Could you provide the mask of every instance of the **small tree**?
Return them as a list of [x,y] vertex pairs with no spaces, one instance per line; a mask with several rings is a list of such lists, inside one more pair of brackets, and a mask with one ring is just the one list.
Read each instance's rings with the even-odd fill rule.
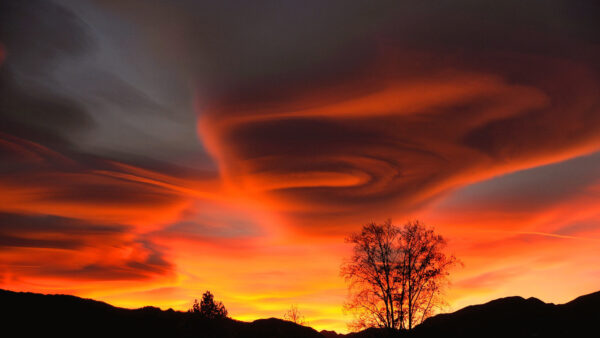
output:
[[285,313],[283,318],[288,321],[290,321],[300,325],[307,325],[307,323],[304,316],[301,314],[296,305],[292,305],[289,310]]
[[435,309],[443,303],[441,296],[442,286],[446,283],[450,268],[458,262],[454,256],[447,256],[442,252],[447,243],[442,236],[435,234],[434,230],[417,221],[407,223],[401,227],[396,226],[389,220],[383,224],[370,223],[364,226],[360,232],[349,236],[346,241],[355,245],[351,259],[341,267],[341,274],[349,283],[350,299],[345,308],[355,313],[356,321],[350,326],[354,329],[374,327],[401,329],[410,329],[433,314]]
[[196,314],[204,318],[210,319],[223,318],[227,317],[228,313],[225,307],[222,302],[215,302],[214,297],[210,291],[206,291],[203,295],[200,304],[196,298],[192,306],[188,312]]
[[194,299],[194,302],[192,306],[188,311],[188,312],[198,314],[200,313],[200,305],[197,299]]

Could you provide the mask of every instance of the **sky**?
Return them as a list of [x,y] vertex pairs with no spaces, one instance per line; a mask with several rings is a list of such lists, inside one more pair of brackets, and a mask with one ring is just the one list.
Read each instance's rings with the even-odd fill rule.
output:
[[510,1],[251,1],[11,0],[0,4],[0,288],[18,291],[73,294],[131,308],[148,305],[185,310],[207,289],[223,302],[233,318],[244,320],[281,316],[294,303],[313,328],[344,331],[352,317],[341,310],[348,291],[338,269],[351,250],[344,238],[368,222],[422,220],[448,239],[448,253],[454,253],[465,265],[452,271],[447,311],[515,294],[560,303],[599,289],[600,266],[600,3],[580,0]]

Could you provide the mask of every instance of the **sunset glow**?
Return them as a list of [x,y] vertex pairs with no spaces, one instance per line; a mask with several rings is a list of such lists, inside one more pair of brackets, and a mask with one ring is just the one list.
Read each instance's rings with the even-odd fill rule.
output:
[[[341,311],[348,289],[338,270],[352,248],[343,239],[369,221],[420,219],[448,239],[448,251],[460,258],[465,266],[453,270],[447,296],[450,310],[504,296],[519,295],[559,303],[598,289],[600,274],[600,56],[597,21],[585,14],[589,9],[552,0],[542,19],[528,20],[539,8],[522,4],[518,15],[505,8],[490,8],[465,1],[465,8],[399,5],[392,10],[375,5],[368,9],[356,4],[252,8],[247,3],[234,10],[216,5],[162,3],[153,7],[134,1],[39,1],[10,4],[0,15],[9,25],[0,38],[0,288],[18,291],[73,294],[132,309],[148,305],[185,311],[206,289],[214,293],[236,320],[280,317],[295,303],[311,327],[345,332],[351,316]],[[309,17],[316,32],[307,32],[297,27]],[[364,11],[378,13],[375,18],[363,18]]]

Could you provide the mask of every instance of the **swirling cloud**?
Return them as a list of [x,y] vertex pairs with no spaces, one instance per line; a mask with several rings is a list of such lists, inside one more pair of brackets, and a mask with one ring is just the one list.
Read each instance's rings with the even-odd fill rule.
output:
[[457,274],[450,300],[456,307],[515,293],[559,302],[597,287],[598,201],[597,159],[600,148],[600,52],[598,36],[598,4],[587,1],[482,1],[306,1],[299,3],[156,2],[152,6],[134,1],[5,1],[0,4],[0,255],[0,286],[17,290],[71,293],[130,306],[156,305],[183,309],[206,288],[214,291],[237,319],[278,316],[293,303],[301,302],[309,321],[320,328],[345,329],[341,307],[346,291],[337,269],[349,249],[342,237],[369,220],[421,218],[450,239],[450,248],[467,263]]
[[[569,61],[547,57],[512,53],[495,57],[524,70],[517,79],[510,75],[515,69],[503,69],[492,64],[486,69],[471,66],[461,58],[448,56],[444,61],[424,59],[421,54],[399,56],[392,69],[375,70],[351,83],[336,88],[315,86],[306,92],[281,92],[276,88],[272,99],[225,102],[204,111],[199,129],[213,155],[218,158],[224,179],[243,191],[264,194],[283,204],[281,211],[302,209],[309,213],[344,211],[394,204],[408,212],[454,188],[500,174],[576,156],[596,149],[599,143],[598,103],[592,93],[597,92],[600,84],[592,68]],[[418,61],[420,69],[411,66]],[[263,88],[268,94],[272,88]]]

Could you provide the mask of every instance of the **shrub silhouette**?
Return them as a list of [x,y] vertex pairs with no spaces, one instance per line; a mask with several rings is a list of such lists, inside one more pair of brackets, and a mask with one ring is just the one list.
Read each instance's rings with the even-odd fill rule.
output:
[[214,297],[210,291],[206,291],[202,296],[200,304],[196,298],[194,301],[194,303],[188,312],[199,315],[200,317],[209,319],[226,318],[228,313],[225,307],[222,302],[215,302]]

